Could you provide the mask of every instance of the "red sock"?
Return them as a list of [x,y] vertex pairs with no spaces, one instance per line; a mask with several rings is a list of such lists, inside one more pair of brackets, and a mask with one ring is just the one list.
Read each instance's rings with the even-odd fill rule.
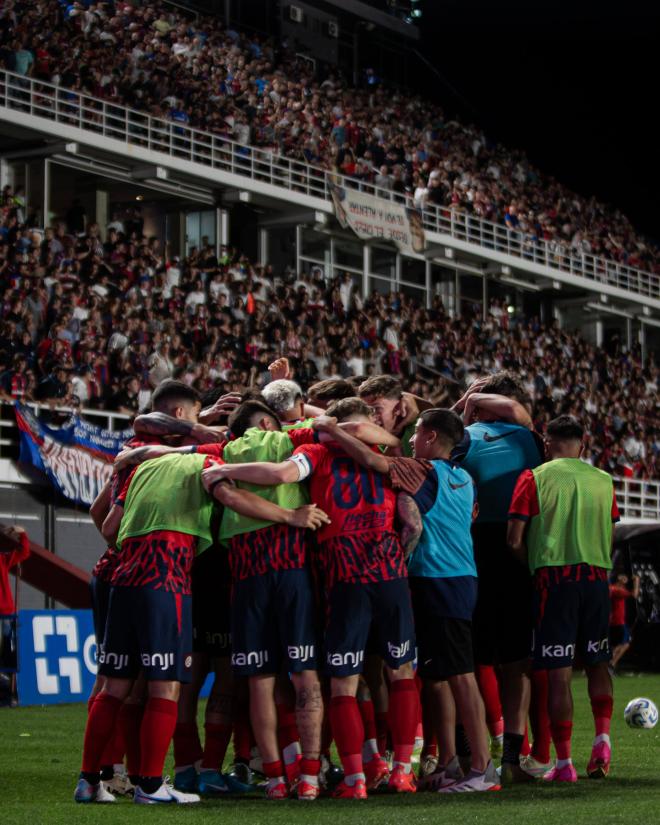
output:
[[503,733],[502,710],[497,676],[494,667],[489,665],[477,665],[475,673],[481,694],[484,702],[487,724],[491,735],[495,736]]
[[178,722],[175,728],[173,738],[174,760],[175,768],[183,767],[193,765],[202,758],[203,752],[198,729],[196,722]]
[[233,737],[234,761],[248,763],[250,759],[252,740],[252,732],[249,717],[249,703],[244,701],[238,701],[236,708],[236,713],[234,721]]
[[378,747],[379,753],[384,754],[387,750],[389,729],[388,720],[388,713],[385,711],[377,711],[375,715],[377,734]]
[[146,777],[158,777],[163,775],[163,768],[168,749],[175,730],[178,710],[177,702],[155,697],[150,697],[146,704],[140,731],[140,744],[141,752],[140,775]]
[[263,762],[262,766],[265,776],[270,779],[278,778],[284,776],[284,768],[281,759],[273,762]]
[[201,767],[206,770],[213,770],[221,772],[222,767],[232,733],[232,726],[228,725],[209,723],[205,723],[205,739]]
[[551,733],[558,761],[571,758],[571,751],[572,721],[565,721],[551,724]]
[[609,735],[611,719],[613,710],[613,697],[610,695],[601,695],[592,698],[591,701],[592,712],[594,717],[596,736],[603,734]]
[[376,725],[375,715],[373,703],[371,699],[358,701],[358,706],[361,716],[364,728],[365,740],[377,740],[378,736]]
[[105,749],[102,758],[102,765],[118,765],[123,763],[126,748],[123,727],[118,721],[114,730],[113,735]]
[[526,756],[530,755],[531,751],[531,747],[528,734],[528,725],[526,725],[524,733],[523,740],[521,747],[520,753],[522,756]]
[[86,773],[97,773],[101,769],[103,753],[114,732],[118,715],[122,705],[122,701],[102,690],[97,696],[89,712],[84,739],[82,765],[82,771]]
[[140,772],[140,730],[145,707],[143,704],[130,704],[124,703],[120,711],[118,719],[118,724],[122,730],[124,738],[126,753],[126,768],[129,776],[138,776]]
[[300,774],[305,776],[314,777],[318,777],[321,766],[321,760],[307,759],[303,757],[300,761]]
[[548,711],[548,675],[546,670],[533,671],[531,681],[530,722],[533,738],[532,756],[541,763],[548,763],[550,759],[550,747],[551,743],[550,722]]
[[406,765],[410,764],[414,745],[419,705],[419,696],[415,682],[413,678],[396,680],[390,685],[389,723],[392,734],[394,753],[394,761]]
[[364,729],[356,698],[351,696],[336,696],[331,698],[329,712],[333,734],[344,771],[346,776],[363,773],[362,752],[362,747],[364,739]]

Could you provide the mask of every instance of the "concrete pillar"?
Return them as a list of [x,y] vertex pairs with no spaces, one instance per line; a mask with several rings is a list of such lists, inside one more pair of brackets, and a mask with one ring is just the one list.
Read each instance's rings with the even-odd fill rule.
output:
[[332,278],[336,277],[335,276],[336,250],[336,242],[335,238],[332,234],[330,237],[329,260],[329,273],[327,273],[327,277]]
[[371,270],[371,249],[369,245],[365,243],[363,246],[363,261],[362,284],[362,292],[363,298],[367,297],[369,293],[369,274]]
[[395,282],[393,286],[393,291],[398,290],[401,280],[402,265],[401,254],[397,251],[395,255]]
[[258,227],[258,259],[261,264],[265,266],[268,261],[269,247],[268,248],[269,238],[268,228],[263,227]]
[[47,227],[51,225],[50,205],[50,177],[51,165],[49,159],[44,159],[43,178],[43,217],[44,227]]
[[595,339],[596,346],[600,347],[603,345],[604,337],[604,325],[602,319],[597,319],[595,323]]
[[99,224],[101,240],[105,242],[106,238],[107,227],[110,219],[109,210],[109,191],[98,189],[95,192],[94,217],[94,221]]
[[487,320],[488,312],[488,277],[485,273],[482,278],[482,319],[484,322]]
[[632,318],[628,317],[626,320],[626,332],[627,346],[629,352],[632,348],[633,341],[632,322]]
[[229,212],[225,208],[217,207],[216,210],[216,255],[220,257],[221,246],[229,244]]
[[295,261],[296,275],[300,274],[302,270],[302,264],[301,259],[302,255],[303,227],[301,224],[297,224],[295,228]]
[[433,296],[432,295],[432,266],[431,261],[427,259],[425,262],[425,275],[426,297],[426,308],[430,309],[432,305]]
[[643,321],[640,320],[640,323],[638,333],[638,342],[641,349],[641,353],[642,361],[646,360],[647,351],[646,332],[646,326]]
[[454,317],[461,317],[461,278],[460,271],[457,267],[455,271],[454,296]]
[[185,213],[180,211],[168,213],[166,217],[166,236],[165,240],[168,252],[168,257],[171,259],[174,255],[183,256],[185,252],[185,230],[186,226]]

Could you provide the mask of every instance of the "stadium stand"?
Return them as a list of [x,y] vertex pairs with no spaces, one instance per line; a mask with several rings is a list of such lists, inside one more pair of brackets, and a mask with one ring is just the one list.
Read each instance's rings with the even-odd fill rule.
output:
[[262,386],[271,379],[266,366],[277,357],[288,356],[303,389],[320,379],[389,373],[401,376],[407,388],[440,404],[455,400],[460,388],[481,373],[509,368],[523,375],[534,402],[537,429],[560,413],[589,415],[588,460],[611,472],[645,478],[659,477],[658,370],[652,360],[642,361],[638,348],[615,347],[609,352],[554,324],[512,313],[497,298],[491,302],[486,320],[474,311],[452,319],[437,297],[429,310],[401,292],[363,297],[349,277],[326,279],[318,266],[311,275],[274,271],[272,265],[252,263],[236,249],[223,249],[219,258],[208,245],[183,259],[168,259],[158,239],[142,236],[139,226],[119,219],[102,243],[97,225],[78,235],[62,221],[42,234],[19,223],[14,193],[5,190],[0,235],[0,271],[3,299],[0,344],[0,388],[3,399],[25,399],[135,413],[148,403],[152,387],[165,377],[178,376],[204,393],[219,385],[227,392]]
[[534,167],[522,152],[509,150],[491,140],[478,128],[449,118],[440,106],[410,94],[402,95],[380,83],[355,90],[332,74],[320,80],[311,76],[309,64],[279,44],[224,28],[217,18],[200,17],[196,22],[163,4],[31,2],[6,3],[0,13],[0,65],[16,74],[55,84],[63,90],[74,123],[80,95],[87,94],[107,103],[117,102],[184,127],[194,127],[221,138],[338,171],[360,182],[398,195],[412,193],[417,207],[435,206],[493,221],[518,234],[527,247],[546,240],[554,257],[591,255],[643,270],[659,272],[658,248],[641,236],[618,210],[578,195]]

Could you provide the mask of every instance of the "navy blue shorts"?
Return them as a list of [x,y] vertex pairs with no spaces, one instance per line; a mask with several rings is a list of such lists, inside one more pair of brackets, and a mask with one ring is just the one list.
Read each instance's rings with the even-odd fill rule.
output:
[[478,595],[472,623],[475,660],[478,664],[485,665],[507,664],[527,659],[531,656],[533,624],[532,607],[533,586],[529,570],[514,557],[507,544],[507,523],[477,523],[472,526],[475,558],[478,574]]
[[369,583],[338,582],[333,585],[328,596],[328,615],[324,642],[325,656],[325,670],[328,675],[338,677],[348,676],[362,673],[365,654],[369,643],[369,652],[379,654],[390,668],[396,669],[415,658],[415,634],[410,592],[407,579],[403,578],[383,582]]
[[234,581],[231,615],[232,653],[231,661],[235,673],[242,676],[279,673],[284,669],[291,673],[317,669],[318,640],[316,619],[317,613],[311,576],[307,568],[288,570],[270,570],[263,574]]
[[104,639],[111,589],[111,585],[102,579],[92,575],[89,582],[91,598],[93,617],[94,629],[97,647],[97,657],[101,652]]
[[111,590],[103,647],[99,655],[99,673],[107,677],[135,679],[141,669],[149,681],[177,681],[185,683],[190,681],[192,661],[192,601],[190,596],[141,587],[113,586]]
[[418,656],[418,673],[421,678],[433,681],[444,681],[451,677],[474,672],[474,662],[471,618],[476,600],[477,582],[475,577],[436,578],[412,576],[409,578],[415,622]]
[[583,665],[593,665],[610,660],[609,633],[610,602],[609,598],[608,571],[585,564],[540,568],[535,573],[534,613],[536,619],[534,633],[534,667],[538,669],[552,669],[570,667],[577,656]]
[[231,578],[227,549],[213,545],[196,557],[192,565],[191,578],[193,635],[193,652],[204,653],[212,657],[224,658],[231,655]]

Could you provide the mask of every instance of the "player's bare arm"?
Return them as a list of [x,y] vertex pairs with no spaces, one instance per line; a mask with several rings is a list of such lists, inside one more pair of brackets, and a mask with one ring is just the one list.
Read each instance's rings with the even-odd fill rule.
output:
[[484,393],[473,393],[467,398],[463,412],[463,418],[466,425],[472,423],[479,417],[479,413],[486,413],[488,417],[510,422],[531,429],[533,423],[529,412],[524,406],[514,399],[499,395]]
[[115,545],[119,531],[122,517],[125,509],[119,504],[114,504],[103,522],[101,529],[102,535],[109,545]]
[[422,534],[423,528],[422,518],[419,509],[411,496],[405,493],[399,493],[397,496],[397,515],[401,525],[400,534],[401,542],[404,550],[404,554],[406,558],[411,554],[417,545]]
[[507,543],[514,556],[526,567],[528,563],[527,554],[527,549],[524,538],[526,526],[526,522],[519,519],[509,519],[507,530]]
[[173,447],[166,445],[145,445],[145,446],[126,449],[122,450],[115,458],[112,471],[116,474],[129,467],[138,464],[150,459],[157,458],[173,453],[178,453],[185,454],[191,451],[190,447]]
[[111,507],[111,499],[112,481],[108,480],[103,487],[90,507],[90,516],[98,530],[102,531],[103,523],[109,512]]
[[221,479],[208,482],[208,475],[203,481],[205,487],[217,501],[243,515],[251,518],[285,524],[294,527],[316,530],[324,524],[329,524],[330,520],[324,511],[313,504],[304,506],[293,510],[281,507],[249,491],[239,489]]
[[319,431],[331,434],[332,440],[339,444],[348,454],[352,458],[364,467],[383,473],[388,473],[389,462],[383,455],[373,451],[361,441],[350,435],[338,425],[336,419],[328,416],[321,416],[313,421],[313,428]]
[[360,421],[339,422],[338,427],[343,431],[365,443],[371,445],[378,445],[395,448],[400,447],[400,439],[395,435],[389,432],[382,427],[372,422]]
[[201,423],[194,423],[184,419],[178,418],[159,412],[154,412],[136,417],[133,428],[136,435],[147,435],[164,437],[169,436],[179,436],[189,438],[199,443],[211,443],[222,442],[225,438],[224,432],[217,428],[209,427]]
[[228,480],[248,482],[265,486],[270,486],[282,483],[294,483],[299,481],[299,472],[297,466],[289,460],[280,463],[266,462],[259,462],[216,465],[205,469],[201,475],[206,489],[217,480]]

